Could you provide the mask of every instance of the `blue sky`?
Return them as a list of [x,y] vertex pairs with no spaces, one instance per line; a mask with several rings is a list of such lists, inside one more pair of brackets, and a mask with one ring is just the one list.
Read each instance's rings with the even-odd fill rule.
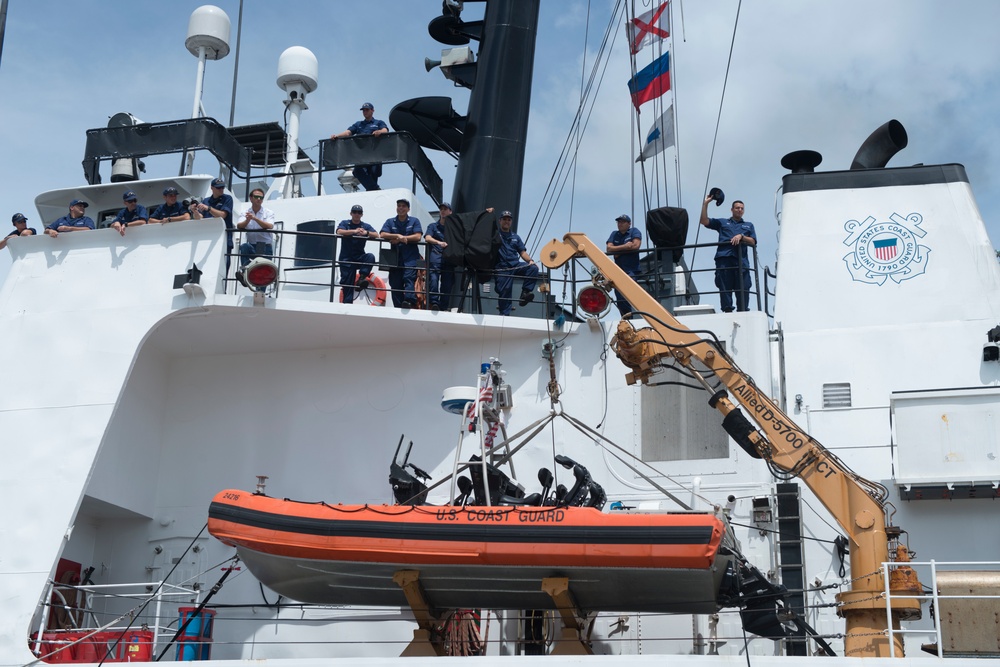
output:
[[[694,242],[698,210],[706,186],[716,185],[747,203],[746,217],[757,225],[762,263],[773,266],[777,232],[773,201],[783,173],[778,160],[787,152],[808,147],[824,154],[822,169],[846,169],[862,140],[891,117],[903,122],[910,144],[889,165],[952,162],[965,164],[994,244],[1000,247],[1000,220],[990,205],[1000,193],[1000,49],[994,27],[1000,23],[1000,3],[989,0],[901,0],[814,2],[795,0],[743,0],[714,156],[709,163],[738,0],[690,0],[674,9],[672,69],[676,95],[679,151],[667,151],[669,204],[678,204],[674,158],[679,155],[681,202],[693,215],[689,242]],[[146,121],[174,120],[191,114],[197,60],[183,48],[189,15],[204,2],[128,0],[10,0],[0,74],[1,225],[19,210],[39,225],[33,202],[38,192],[81,184],[85,129],[105,126],[110,115],[125,110]],[[451,85],[438,71],[424,72],[423,57],[439,57],[441,47],[428,36],[425,24],[441,10],[439,0],[292,0],[282,3],[246,0],[236,124],[281,120],[283,94],[275,83],[278,56],[289,46],[306,46],[319,59],[319,85],[302,117],[301,143],[315,158],[317,141],[359,119],[360,102],[372,101],[382,119],[396,102],[422,95],[449,95],[460,112],[466,108],[467,92]],[[642,219],[642,189],[631,167],[637,140],[657,115],[651,105],[645,105],[636,129],[626,88],[629,68],[625,39],[619,26],[598,99],[580,147],[574,181],[566,187],[546,230],[527,240],[530,249],[572,228],[603,242],[621,211]],[[542,0],[520,225],[524,233],[535,216],[579,99],[581,74],[589,71],[614,3],[610,0]],[[209,116],[228,122],[235,55],[207,65],[204,105]],[[178,158],[149,161],[148,177],[176,174]],[[453,162],[438,153],[433,158],[449,194],[453,184]],[[234,51],[238,0],[217,1],[232,19]],[[0,250],[0,279],[7,274],[10,255]],[[215,173],[205,158],[196,163],[196,173]],[[482,13],[481,3],[467,3],[469,17]],[[653,56],[649,49],[640,54],[640,68]]]

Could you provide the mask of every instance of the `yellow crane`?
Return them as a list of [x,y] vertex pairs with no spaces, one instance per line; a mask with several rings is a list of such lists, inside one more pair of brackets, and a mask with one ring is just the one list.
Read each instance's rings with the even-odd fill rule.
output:
[[[617,288],[649,326],[637,330],[629,320],[620,321],[611,346],[631,372],[626,376],[629,383],[647,382],[651,373],[666,361],[684,366],[712,394],[708,403],[722,414],[725,431],[749,454],[786,473],[801,477],[846,533],[849,540],[851,576],[850,588],[837,596],[838,614],[846,620],[845,654],[850,657],[887,657],[891,654],[888,633],[889,617],[881,563],[895,561],[890,577],[890,592],[909,596],[923,592],[914,572],[906,563],[910,552],[898,541],[902,531],[888,524],[885,508],[885,488],[854,473],[839,458],[806,433],[772,401],[714,340],[703,338],[680,323],[670,312],[631,278],[598,246],[581,233],[569,233],[561,240],[552,240],[542,249],[541,261],[552,270],[575,258],[586,257],[597,269],[592,281],[604,291]],[[892,599],[892,627],[898,630],[900,621],[920,619],[920,601],[912,598]],[[903,656],[901,636],[894,634],[896,656]],[[712,376],[717,378],[723,388],[708,380]]]

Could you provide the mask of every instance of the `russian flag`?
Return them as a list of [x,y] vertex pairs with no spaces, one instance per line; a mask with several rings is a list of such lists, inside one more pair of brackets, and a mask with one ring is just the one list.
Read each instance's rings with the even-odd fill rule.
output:
[[643,103],[657,98],[670,90],[669,50],[644,68],[628,82],[628,86],[634,106],[638,109]]

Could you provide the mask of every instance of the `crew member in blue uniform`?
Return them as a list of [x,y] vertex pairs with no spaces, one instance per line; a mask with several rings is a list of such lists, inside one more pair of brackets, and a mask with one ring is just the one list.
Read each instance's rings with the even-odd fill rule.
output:
[[[354,123],[345,131],[331,135],[331,139],[335,139],[359,135],[383,135],[389,132],[387,124],[383,121],[373,117],[375,107],[369,102],[365,102],[360,109],[363,114],[363,119]],[[379,190],[378,179],[382,173],[381,163],[374,165],[358,165],[353,168],[353,173],[366,191]]]
[[54,238],[58,237],[59,233],[64,232],[71,232],[93,230],[96,228],[94,221],[89,217],[85,215],[86,208],[90,205],[87,202],[79,199],[73,199],[69,205],[69,214],[58,219],[45,228],[44,233]]
[[179,193],[176,187],[170,186],[163,190],[164,203],[158,206],[152,213],[149,220],[150,223],[166,223],[190,220],[191,216],[181,203],[177,201]]
[[191,210],[194,220],[202,219],[206,217],[223,218],[227,231],[227,243],[226,266],[227,276],[230,266],[230,261],[234,246],[234,237],[233,232],[234,228],[233,217],[234,203],[232,197],[225,193],[225,180],[216,177],[211,184],[211,196],[203,199],[201,203],[193,204]]
[[449,202],[443,202],[439,208],[439,221],[429,224],[424,237],[427,244],[429,265],[428,286],[430,310],[447,310],[455,274],[454,267],[448,265],[442,266],[443,251],[447,246],[445,235],[445,225],[455,223],[446,223],[447,218],[453,213]]
[[14,230],[10,232],[7,236],[0,240],[0,249],[5,248],[9,239],[13,237],[36,235],[36,230],[27,226],[27,219],[22,213],[15,213],[12,217],[12,223],[14,226]]
[[733,312],[733,292],[736,296],[736,311],[748,311],[749,290],[752,285],[747,248],[756,246],[757,239],[753,223],[743,220],[744,203],[738,199],[733,202],[730,219],[716,219],[708,217],[707,208],[710,202],[716,198],[711,194],[704,199],[700,217],[700,224],[719,233],[719,246],[715,255],[716,271],[715,282],[720,291],[720,304],[723,312]]
[[[632,225],[630,215],[622,214],[616,218],[617,230],[611,234],[607,241],[607,252],[613,255],[615,263],[628,275],[634,278],[640,271],[640,258],[638,250],[641,246],[642,240],[642,233]],[[615,292],[617,308],[623,318],[634,310],[632,306],[621,293],[616,287]]]
[[145,207],[138,204],[136,194],[132,191],[127,191],[122,196],[125,207],[120,210],[112,222],[110,226],[121,234],[121,236],[125,236],[127,227],[139,226],[147,223],[149,219],[149,215]]
[[369,238],[378,239],[379,235],[373,227],[361,219],[364,212],[362,205],[352,205],[350,220],[341,220],[335,233],[342,238],[338,259],[340,264],[340,282],[342,293],[342,302],[346,304],[352,303],[356,292],[364,290],[369,285],[369,278],[375,262],[374,254],[364,251]]
[[397,264],[388,271],[393,304],[396,308],[413,308],[416,304],[415,284],[421,257],[417,246],[422,238],[422,227],[420,221],[416,218],[409,216],[410,204],[407,199],[398,199],[396,207],[397,215],[384,223],[380,234],[381,238],[388,240],[397,251]]
[[520,236],[511,231],[513,221],[511,211],[502,211],[500,222],[501,245],[496,268],[495,286],[498,297],[498,308],[501,315],[509,315],[512,308],[511,298],[513,279],[516,276],[524,278],[518,304],[523,307],[534,299],[534,290],[539,272],[538,267],[526,250],[526,246]]

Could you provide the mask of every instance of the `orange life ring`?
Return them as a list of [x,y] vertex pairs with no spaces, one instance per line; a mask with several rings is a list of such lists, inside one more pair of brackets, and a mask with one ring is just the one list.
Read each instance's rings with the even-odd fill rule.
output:
[[[387,297],[387,287],[385,281],[374,273],[368,276],[369,285],[364,291],[374,289],[375,295],[373,299],[369,296],[370,305],[375,306],[385,306]],[[343,303],[344,299],[343,289],[341,289],[340,296],[340,302]],[[360,280],[360,274],[355,279],[355,286]]]

